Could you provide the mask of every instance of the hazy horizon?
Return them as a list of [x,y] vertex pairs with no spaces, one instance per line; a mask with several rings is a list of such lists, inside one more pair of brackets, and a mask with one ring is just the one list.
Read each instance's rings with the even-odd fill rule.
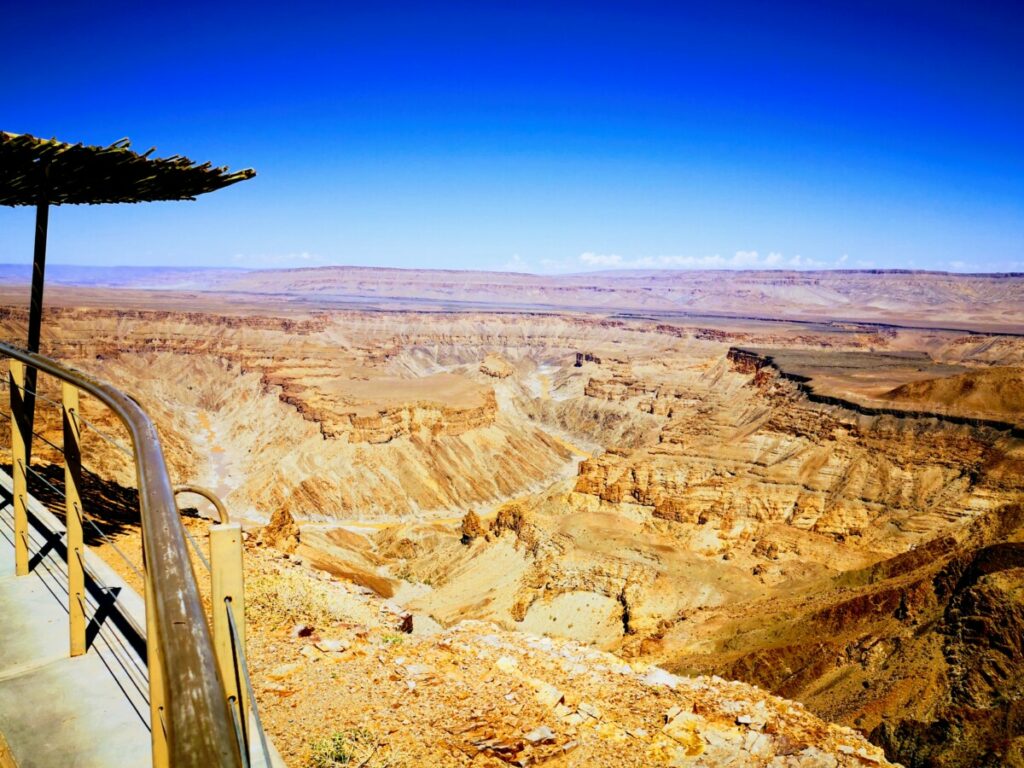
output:
[[[804,273],[897,274],[901,273],[946,275],[968,277],[974,276],[1019,277],[1024,276],[1024,271],[964,271],[920,268],[882,267],[763,267],[645,267],[599,268],[567,272],[535,272],[515,269],[464,267],[398,266],[351,263],[280,266],[196,265],[156,264],[149,265],[47,262],[47,270],[61,269],[119,271],[226,271],[249,272],[300,270],[356,269],[437,272],[473,272],[548,277],[578,277],[638,273],[671,273],[676,274],[716,272],[729,273],[800,272]],[[26,276],[31,276],[31,262],[0,262],[0,270],[13,269],[24,271]],[[48,277],[57,277],[49,271]]]

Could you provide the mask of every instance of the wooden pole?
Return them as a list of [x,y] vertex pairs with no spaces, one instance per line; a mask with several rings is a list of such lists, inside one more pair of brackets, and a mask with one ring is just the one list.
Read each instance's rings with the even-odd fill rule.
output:
[[70,653],[72,657],[86,653],[86,632],[83,536],[81,494],[82,481],[80,448],[79,395],[77,387],[65,381],[62,388],[65,470],[65,499],[67,542],[67,561],[69,588]]
[[37,204],[31,293],[27,348],[31,352],[38,352],[40,344],[41,322],[42,315],[46,252],[48,225],[48,212],[49,206],[46,201],[42,201]]
[[[244,744],[248,750],[248,734],[250,705],[245,685],[240,673],[236,657],[245,653],[245,629],[242,532],[240,523],[229,523],[210,526],[210,554],[212,605],[212,627],[214,650],[225,691],[230,703],[232,697],[237,703]],[[233,638],[226,610],[231,610],[239,637]]]
[[29,456],[27,440],[30,430],[26,423],[26,406],[24,396],[26,368],[21,361],[11,359],[9,363],[9,381],[12,439],[13,516],[16,575],[21,576],[28,574],[29,559],[27,505],[27,471]]
[[[47,201],[43,200],[37,204],[32,277],[27,344],[27,350],[34,353],[39,351],[40,345],[45,269],[49,206]],[[30,367],[27,371],[25,382],[28,391],[25,394],[26,414],[28,429],[26,440],[27,454],[31,455],[31,441],[34,422],[34,411],[37,376],[36,370]]]

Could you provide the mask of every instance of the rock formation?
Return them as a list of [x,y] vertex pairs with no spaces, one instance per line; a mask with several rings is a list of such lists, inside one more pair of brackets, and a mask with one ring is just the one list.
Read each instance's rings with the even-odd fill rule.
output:
[[483,373],[491,377],[501,379],[507,378],[514,374],[515,370],[508,362],[499,356],[494,354],[488,354],[481,363],[479,369]]
[[461,543],[468,544],[477,538],[484,536],[486,532],[483,527],[479,517],[473,510],[469,510],[463,518],[460,529],[461,533]]
[[294,552],[298,547],[300,536],[299,528],[286,506],[280,506],[272,515],[269,522],[260,530],[259,539],[261,544],[272,547],[286,553]]

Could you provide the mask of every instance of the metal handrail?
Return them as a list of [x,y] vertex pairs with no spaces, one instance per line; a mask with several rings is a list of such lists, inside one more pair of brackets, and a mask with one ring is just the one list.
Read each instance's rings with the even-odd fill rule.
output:
[[258,710],[258,706],[249,672],[245,649],[241,640],[233,611],[231,606],[232,598],[227,597],[224,606],[229,628],[231,633],[234,662],[237,674],[242,678],[255,724],[266,766],[270,768],[273,762],[266,736]]
[[[205,616],[159,438],[153,422],[134,399],[105,382],[39,355],[0,341],[0,353],[72,385],[103,403],[121,420],[131,437],[139,493],[147,598],[153,598],[146,611],[152,614],[156,638],[147,638],[147,643],[157,642],[159,663],[157,672],[161,677],[164,699],[164,721],[170,765],[179,766],[239,768],[243,764],[212,645],[211,634]],[[152,722],[152,729],[161,728],[161,722]]]
[[189,493],[201,496],[211,503],[217,512],[220,523],[225,524],[230,522],[230,518],[226,508],[223,502],[218,495],[211,490],[199,485],[191,484],[180,484],[173,487],[173,493],[176,495]]
[[[227,677],[226,694],[245,768],[252,766],[257,747],[253,740],[253,729],[258,737],[264,765],[269,768],[275,764],[259,712],[247,662],[244,634],[238,627],[245,624],[245,614],[242,532],[240,524],[232,524],[226,506],[215,492],[203,486],[192,484],[180,484],[173,487],[175,495],[191,493],[201,496],[210,502],[217,510],[219,522],[209,529],[211,560],[207,559],[186,525],[183,530],[199,559],[211,577],[211,595],[213,606],[213,635],[214,645],[221,667],[221,674]],[[217,616],[217,604],[221,600],[226,614]],[[230,661],[230,673],[224,661],[227,657]]]

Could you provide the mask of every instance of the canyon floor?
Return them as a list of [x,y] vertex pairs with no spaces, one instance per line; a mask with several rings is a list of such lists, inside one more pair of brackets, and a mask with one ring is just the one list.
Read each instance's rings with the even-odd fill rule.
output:
[[[139,398],[160,427],[173,480],[211,486],[247,526],[253,664],[271,733],[294,765],[309,761],[316,740],[335,733],[371,765],[863,765],[891,761],[910,766],[1024,765],[1024,505],[1024,327],[1014,324],[1024,300],[1024,278],[888,273],[827,274],[757,273],[664,280],[644,274],[591,280],[332,269],[210,275],[206,291],[189,274],[149,275],[133,284],[58,285],[48,292],[43,352],[116,383]],[[132,468],[111,445],[86,432],[87,464],[104,499],[131,499]],[[21,338],[26,320],[24,285],[0,285],[4,338]],[[137,548],[138,529],[127,514],[103,522],[126,549]],[[59,484],[59,458],[41,443],[33,460]],[[115,435],[118,428],[97,404],[84,401],[85,418]],[[59,435],[59,413],[40,406],[39,429]]]

